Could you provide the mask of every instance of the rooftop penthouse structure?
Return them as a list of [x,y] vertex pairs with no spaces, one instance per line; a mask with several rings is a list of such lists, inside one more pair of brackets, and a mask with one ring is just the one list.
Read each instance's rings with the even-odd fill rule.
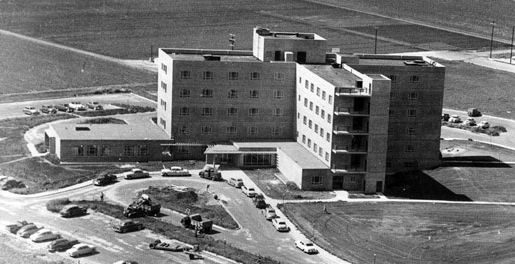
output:
[[323,190],[342,189],[369,192],[384,192],[386,174],[406,170],[422,169],[437,166],[439,162],[440,119],[442,107],[445,67],[425,57],[382,55],[353,55],[327,52],[327,40],[313,33],[277,32],[262,28],[254,28],[252,50],[159,49],[158,100],[157,123],[174,143],[168,151],[176,159],[206,156],[206,162],[228,163],[243,168],[278,167],[286,181],[293,181],[305,190]]

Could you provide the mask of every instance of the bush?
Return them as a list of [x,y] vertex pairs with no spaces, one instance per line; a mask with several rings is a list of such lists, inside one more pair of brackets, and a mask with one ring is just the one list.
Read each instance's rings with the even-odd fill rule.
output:
[[47,210],[52,212],[56,213],[60,212],[62,208],[66,205],[71,203],[71,201],[67,198],[59,198],[61,199],[56,199],[48,201],[46,204],[46,206]]
[[502,133],[506,133],[507,131],[507,129],[505,127],[501,126],[493,126],[491,129],[495,131],[502,132]]
[[286,185],[288,189],[288,190],[292,191],[296,191],[300,190],[300,189],[295,182],[291,181],[288,181],[286,184]]

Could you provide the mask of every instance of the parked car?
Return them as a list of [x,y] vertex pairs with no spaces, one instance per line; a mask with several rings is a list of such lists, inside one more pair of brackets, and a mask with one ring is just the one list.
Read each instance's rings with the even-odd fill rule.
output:
[[254,188],[252,187],[248,187],[244,185],[242,186],[241,187],[241,191],[248,197],[254,197],[256,193]]
[[42,242],[46,241],[55,240],[61,237],[58,233],[54,233],[50,230],[46,229],[42,229],[38,231],[30,236],[30,239],[34,242]]
[[191,176],[190,172],[186,169],[176,166],[172,166],[170,169],[164,168],[161,171],[161,175],[164,176],[173,176],[177,177],[184,176]]
[[[38,227],[35,225],[28,225],[18,231],[18,235],[24,238],[28,238],[33,234],[37,232],[42,229],[44,228],[42,227]],[[24,229],[25,228],[27,229]]]
[[310,254],[314,254],[318,253],[318,250],[317,250],[312,242],[308,240],[298,240],[296,241],[295,242],[295,246],[304,252]]
[[95,110],[103,110],[103,106],[101,105],[97,102],[89,102],[85,105],[90,109]]
[[468,116],[473,117],[478,117],[482,115],[480,111],[476,108],[469,108],[467,112]]
[[117,261],[112,264],[139,264],[135,261],[127,260],[119,260],[121,261]]
[[15,234],[23,227],[27,225],[32,224],[24,220],[20,221],[19,221],[15,224],[11,224],[6,226],[7,231],[9,231],[11,233]]
[[149,172],[138,168],[133,168],[132,170],[125,175],[125,179],[135,179],[144,178],[148,178],[150,177]]
[[51,105],[43,105],[42,107],[41,105],[40,111],[41,113],[50,114],[56,114],[58,110],[53,106]]
[[277,217],[277,215],[275,211],[275,209],[273,209],[269,204],[265,209],[265,216],[266,220],[271,220]]
[[481,122],[477,125],[480,127],[484,129],[486,129],[490,127],[490,125],[488,121],[484,120],[483,121],[479,121]]
[[68,104],[68,108],[70,108],[74,110],[75,111],[84,111],[88,109],[85,106],[79,102],[72,102]]
[[235,178],[231,177],[228,181],[228,184],[237,188],[241,188],[244,184],[242,179],[240,178]]
[[442,116],[442,120],[447,122],[448,120],[449,122],[450,116],[450,115],[446,113],[445,112]]
[[53,241],[49,244],[47,246],[48,251],[50,252],[54,252],[59,251],[59,252],[64,251],[69,249],[75,245],[79,243],[79,241],[77,240],[70,240],[62,238],[60,238],[58,239]]
[[272,218],[272,223],[275,229],[280,232],[289,232],[290,230],[290,229],[287,225],[285,221],[278,217],[277,217],[273,219]]
[[115,232],[122,233],[124,233],[129,232],[142,230],[144,228],[142,223],[130,220],[121,220],[111,226]]
[[93,180],[93,184],[97,186],[104,186],[110,184],[111,184],[117,181],[117,177],[116,175],[107,173],[108,174],[103,174],[101,175],[97,178]]
[[54,106],[56,110],[57,109],[58,111],[65,112],[71,112],[75,111],[73,109],[61,104],[62,105],[56,105]]
[[23,113],[24,113],[28,115],[37,115],[41,113],[33,106],[27,106],[23,108]]
[[449,122],[454,123],[460,123],[462,122],[460,117],[457,115],[452,115],[449,120]]
[[84,255],[91,254],[95,252],[95,247],[87,244],[81,243],[80,243],[73,246],[65,252],[70,256],[73,257],[78,257]]
[[78,206],[79,205],[74,204],[70,204],[65,206],[64,206],[60,212],[60,214],[61,216],[66,218],[73,217],[82,216],[87,214],[87,208]]
[[469,117],[464,123],[466,125],[470,126],[474,126],[476,125],[476,121],[472,118]]

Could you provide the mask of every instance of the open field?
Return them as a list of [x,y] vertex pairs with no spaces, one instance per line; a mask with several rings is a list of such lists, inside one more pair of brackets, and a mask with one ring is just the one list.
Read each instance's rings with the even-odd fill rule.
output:
[[0,34],[0,70],[0,94],[5,94],[73,88],[136,83],[143,84],[155,82],[155,74],[147,71],[134,69],[126,66],[70,51],[40,44],[10,36]]
[[[376,263],[468,263],[512,263],[515,258],[515,252],[511,249],[515,236],[515,207],[505,206],[452,204],[412,203],[350,203],[338,202],[336,203],[323,203],[285,204],[286,210],[282,209],[295,224],[299,228],[319,245],[336,255],[353,263],[373,263],[375,254]],[[326,206],[329,214],[323,213],[322,204]]]
[[313,2],[326,3],[367,12],[375,13],[392,17],[417,21],[436,26],[450,27],[465,31],[479,34],[486,37],[490,37],[491,29],[490,21],[495,20],[496,24],[495,36],[509,41],[511,34],[511,28],[515,23],[515,18],[512,13],[515,9],[515,2],[510,0],[482,1],[484,0],[419,0],[415,1],[407,0],[386,1],[378,0],[348,0],[344,1],[330,0],[313,0]]

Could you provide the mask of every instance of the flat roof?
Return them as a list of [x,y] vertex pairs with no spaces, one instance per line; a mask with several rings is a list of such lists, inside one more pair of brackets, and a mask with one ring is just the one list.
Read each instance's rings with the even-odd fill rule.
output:
[[209,56],[208,54],[181,54],[173,53],[169,55],[173,60],[194,61],[211,61],[234,62],[260,62],[257,58],[253,56],[243,55],[213,55]]
[[65,123],[51,124],[50,128],[54,130],[57,137],[62,140],[170,140],[170,137],[161,129],[156,125],[149,121],[148,124],[143,125],[139,124],[87,124]]
[[[389,66],[406,67],[436,67],[443,66],[431,60],[421,56],[416,56],[394,55],[385,55],[365,54],[360,55],[356,55],[359,59],[359,65]],[[353,65],[351,62],[349,65]]]
[[342,68],[335,68],[331,65],[304,64],[303,66],[307,69],[316,74],[336,87],[356,87],[356,81],[361,81],[362,79],[348,71]]

